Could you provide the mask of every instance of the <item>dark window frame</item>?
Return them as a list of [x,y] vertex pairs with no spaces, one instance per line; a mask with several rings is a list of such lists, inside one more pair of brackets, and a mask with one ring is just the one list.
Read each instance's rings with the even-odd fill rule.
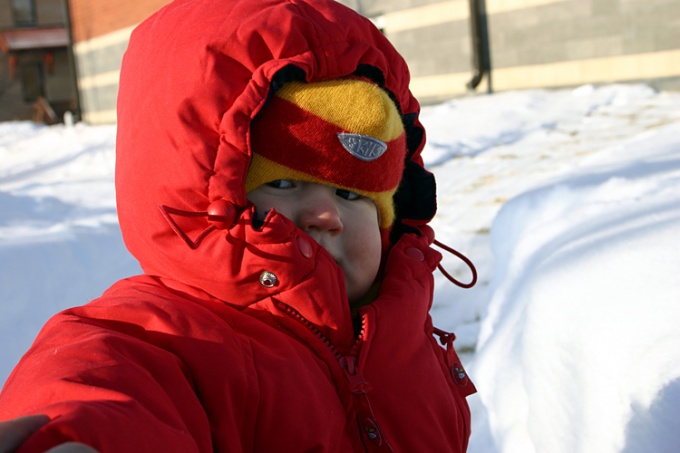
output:
[[35,0],[11,0],[12,13],[15,25],[20,26],[28,26],[37,24],[37,13]]

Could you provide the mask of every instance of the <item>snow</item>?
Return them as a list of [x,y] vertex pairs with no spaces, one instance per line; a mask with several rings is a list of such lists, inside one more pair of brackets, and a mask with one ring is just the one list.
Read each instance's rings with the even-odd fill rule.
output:
[[[674,452],[680,450],[680,285],[680,128],[680,93],[658,92],[644,85],[587,86],[575,89],[520,91],[467,97],[424,109],[422,120],[428,130],[428,144],[424,154],[426,165],[437,176],[439,212],[433,224],[438,239],[471,257],[479,271],[479,284],[470,290],[458,289],[437,273],[433,316],[436,326],[457,332],[456,344],[479,391],[470,400],[474,417],[470,453],[551,452]],[[0,123],[0,379],[2,383],[49,316],[64,307],[81,304],[97,296],[116,279],[140,272],[137,263],[126,253],[116,221],[113,179],[115,126],[40,126],[29,123]],[[461,261],[445,252],[444,267],[460,281],[468,281],[471,273]]]

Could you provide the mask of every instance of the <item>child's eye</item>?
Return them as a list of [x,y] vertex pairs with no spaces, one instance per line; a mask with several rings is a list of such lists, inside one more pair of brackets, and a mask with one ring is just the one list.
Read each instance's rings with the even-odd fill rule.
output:
[[336,195],[344,199],[351,201],[353,201],[361,198],[362,196],[354,192],[348,190],[342,189],[337,189],[336,191]]
[[285,189],[294,187],[294,182],[291,180],[282,179],[280,180],[276,180],[266,183],[267,186],[274,188],[281,189]]

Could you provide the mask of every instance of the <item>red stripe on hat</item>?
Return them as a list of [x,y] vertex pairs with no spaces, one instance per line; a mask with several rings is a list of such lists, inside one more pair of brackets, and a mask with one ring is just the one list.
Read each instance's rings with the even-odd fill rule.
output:
[[267,106],[253,123],[251,142],[253,151],[279,164],[301,172],[309,174],[330,184],[367,191],[378,192],[396,189],[402,176],[406,146],[404,134],[387,143],[388,149],[382,156],[371,162],[365,162],[350,154],[342,145],[337,137],[338,132],[347,132],[337,126],[328,122],[290,102],[274,96]]

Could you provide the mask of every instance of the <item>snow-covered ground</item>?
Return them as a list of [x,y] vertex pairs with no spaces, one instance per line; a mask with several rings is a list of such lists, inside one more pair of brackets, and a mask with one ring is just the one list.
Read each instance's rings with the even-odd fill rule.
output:
[[[423,122],[428,128],[427,166],[437,175],[439,211],[433,224],[438,239],[471,257],[479,269],[479,284],[470,290],[458,289],[438,274],[433,317],[437,326],[454,331],[479,393],[472,398],[473,432],[470,448],[472,453],[647,452],[680,452],[680,166],[680,93],[656,92],[645,85],[610,85],[601,87],[585,86],[572,90],[511,92],[460,99],[424,109]],[[115,215],[113,176],[115,126],[42,127],[28,123],[0,123],[0,382],[4,381],[43,323],[55,311],[91,300],[117,279],[140,271],[123,247]],[[465,282],[470,273],[453,255],[446,255],[444,265],[449,272]]]

